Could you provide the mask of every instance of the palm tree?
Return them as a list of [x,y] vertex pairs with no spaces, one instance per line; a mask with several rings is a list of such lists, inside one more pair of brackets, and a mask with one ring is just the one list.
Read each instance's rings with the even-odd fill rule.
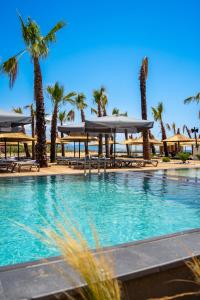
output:
[[[30,110],[31,118],[31,126],[32,138],[35,138],[35,117],[36,113],[34,107],[34,105],[32,104],[28,104],[30,105],[26,105],[24,108],[24,109],[28,109]],[[32,159],[35,159],[35,141],[32,141]]]
[[[146,82],[148,75],[148,59],[149,58],[145,57],[144,58],[142,61],[142,65],[141,65],[139,78],[140,82],[141,103],[141,107],[142,117],[143,120],[147,120],[147,111],[146,92]],[[144,129],[146,130],[143,130],[143,155],[144,159],[150,159],[150,150],[149,137],[149,133],[148,129]]]
[[[80,111],[81,115],[81,121],[84,122],[85,122],[85,111],[84,111],[87,106],[88,106],[85,100],[86,100],[86,96],[82,93],[81,93],[77,94],[77,95],[74,100],[74,103],[78,111]],[[85,147],[85,154],[88,155],[88,146],[87,142],[84,143]]]
[[[128,116],[128,113],[127,112],[123,113],[120,112],[118,108],[114,108],[112,111],[112,115],[121,116]],[[127,155],[130,156],[130,148],[128,144],[126,144]],[[125,130],[125,140],[128,140],[128,132],[129,131]]]
[[[27,158],[31,157],[30,156],[29,149],[28,148],[28,144],[26,143],[24,143],[24,150]],[[13,108],[13,110],[14,112],[19,114],[23,114],[23,111],[21,107],[16,107],[18,108]],[[22,126],[22,131],[25,135],[26,133],[25,128],[23,124]]]
[[[59,120],[61,126],[63,125],[65,121],[74,121],[75,115],[73,110],[71,110],[67,113],[64,109],[64,111],[59,112],[58,116],[58,120]],[[62,155],[64,158],[65,154],[65,151],[64,144],[61,144],[61,149]],[[61,138],[65,137],[64,136],[64,135],[61,131]]]
[[56,146],[57,126],[57,122],[59,109],[60,105],[65,103],[67,102],[73,104],[73,99],[71,98],[77,94],[73,92],[71,92],[66,95],[64,95],[64,87],[58,84],[60,83],[56,82],[53,86],[49,86],[47,87],[47,91],[51,98],[53,105],[53,111],[51,123],[51,141],[50,154],[50,158],[51,162],[55,162],[56,158]]
[[47,35],[43,36],[37,23],[29,17],[25,23],[20,15],[19,16],[21,26],[23,39],[25,44],[25,49],[13,56],[3,63],[1,68],[4,73],[8,74],[10,87],[11,88],[13,87],[15,80],[17,76],[19,59],[26,53],[29,53],[32,62],[34,66],[34,96],[36,104],[36,127],[37,133],[36,156],[37,160],[42,168],[47,166],[46,132],[45,113],[43,92],[42,75],[40,65],[40,59],[48,57],[49,44],[56,41],[56,32],[65,26],[64,22],[59,22],[49,31]]
[[[187,98],[184,100],[184,104],[189,104],[193,102],[196,102],[194,103],[199,104],[200,102],[200,92],[198,93],[194,96],[191,96]],[[199,109],[198,116],[200,120],[200,111]]]
[[[159,122],[160,123],[162,138],[162,140],[165,140],[167,138],[166,133],[165,127],[163,122],[163,118],[162,117],[164,109],[163,107],[163,103],[161,102],[159,102],[157,107],[152,107],[152,111],[154,119],[154,120]],[[167,144],[166,142],[163,142],[165,156],[167,157],[169,156]]]
[[[91,111],[91,112],[96,113],[98,117],[102,117],[103,116],[102,105],[103,97],[107,94],[105,94],[106,92],[105,87],[102,86],[99,90],[94,90],[93,93],[93,101],[97,106],[97,110],[96,110],[92,108]],[[102,134],[99,134],[99,147],[98,154],[101,155],[102,155],[103,151]]]
[[166,123],[166,127],[170,132],[172,130],[174,135],[177,134],[178,128],[177,130],[176,124],[174,121],[171,125],[168,123]]
[[188,127],[188,126],[184,124],[183,127],[182,131],[183,129],[183,135],[185,132],[186,131],[188,135],[188,137],[192,139],[191,131]]

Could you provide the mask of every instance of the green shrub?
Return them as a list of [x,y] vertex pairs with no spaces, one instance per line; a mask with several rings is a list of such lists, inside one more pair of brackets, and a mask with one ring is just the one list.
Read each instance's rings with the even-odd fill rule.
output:
[[178,157],[184,164],[189,158],[190,154],[189,153],[181,152],[179,154],[178,152]]
[[170,162],[170,158],[168,157],[163,157],[162,160],[164,162]]

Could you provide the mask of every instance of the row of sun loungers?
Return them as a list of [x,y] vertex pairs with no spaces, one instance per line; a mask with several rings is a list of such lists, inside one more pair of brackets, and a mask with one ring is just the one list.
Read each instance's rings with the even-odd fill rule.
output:
[[27,170],[30,171],[34,168],[39,172],[40,171],[40,167],[38,163],[34,160],[27,159],[25,160],[17,160],[14,158],[10,158],[6,159],[0,159],[0,170],[10,172],[12,173],[16,171],[21,172],[23,168]]
[[103,168],[103,169],[112,168],[139,168],[144,167],[147,165],[151,165],[156,167],[158,165],[158,161],[156,160],[147,160],[139,159],[119,158],[114,159],[112,158],[100,158],[96,157],[84,158],[75,158],[69,157],[71,158],[64,157],[62,157],[57,159],[57,163],[61,165],[66,165],[72,168],[77,169],[90,169],[94,168],[98,169]]

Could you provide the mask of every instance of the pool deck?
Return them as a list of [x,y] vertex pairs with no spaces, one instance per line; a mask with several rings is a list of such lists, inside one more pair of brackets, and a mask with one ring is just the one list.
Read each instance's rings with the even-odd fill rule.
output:
[[[184,265],[185,267],[185,261],[194,256],[200,256],[200,229],[196,229],[178,233],[131,243],[124,244],[117,246],[105,248],[94,252],[94,255],[98,255],[99,251],[113,260],[116,277],[124,283],[150,276],[159,275],[163,272],[172,272],[172,270]],[[60,257],[56,257],[43,261],[21,264],[0,268],[0,299],[2,300],[53,299],[57,299],[56,296],[52,298],[51,295],[59,295],[66,291],[70,291],[84,285],[84,284],[73,272]],[[70,274],[76,284],[72,284],[68,276],[62,276],[62,269],[66,274]],[[143,297],[136,298],[129,299],[148,299]]]
[[[66,174],[84,174],[84,170],[78,170],[70,168],[67,166],[60,165],[54,164],[50,164],[49,167],[40,169],[40,172],[35,171],[37,170],[33,170],[30,172],[25,170],[19,173],[19,172],[12,173],[6,172],[0,172],[0,178],[2,177],[29,176],[38,176]],[[164,163],[160,161],[157,167],[149,166],[144,167],[140,168],[125,168],[111,169],[107,169],[106,173],[107,172],[138,171],[153,171],[158,170],[179,169],[185,169],[200,168],[200,161],[189,161],[189,163],[184,164],[180,161],[176,160],[178,161],[173,161],[168,163]],[[99,171],[95,170],[92,170],[92,173],[96,173]],[[101,168],[100,172],[102,173],[103,171]]]

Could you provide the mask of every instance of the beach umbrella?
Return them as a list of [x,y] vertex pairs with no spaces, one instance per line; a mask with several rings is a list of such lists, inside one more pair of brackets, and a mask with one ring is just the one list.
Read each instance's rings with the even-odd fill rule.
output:
[[164,140],[162,140],[163,142],[172,143],[182,143],[180,142],[185,143],[194,142],[195,140],[188,137],[184,135],[180,134],[175,134],[175,135]]
[[15,133],[9,132],[5,133],[0,133],[0,141],[4,142],[5,152],[5,158],[7,157],[6,146],[7,146],[7,142],[17,142],[18,148],[18,159],[19,157],[19,146],[20,142],[22,142],[35,141],[36,139],[31,137],[31,136],[25,134],[20,132]]
[[[129,138],[129,139],[124,141],[123,144],[134,145],[143,145],[143,138],[141,135],[141,137],[133,139]],[[162,142],[154,138],[149,138],[149,143],[151,144],[158,145],[162,145]]]
[[178,151],[180,151],[180,147],[182,143],[183,145],[183,143],[189,145],[189,143],[194,142],[195,142],[195,139],[192,139],[186,136],[179,133],[177,134],[175,134],[175,135],[164,140],[163,141],[163,142],[167,142],[168,145],[177,144],[178,144]]

